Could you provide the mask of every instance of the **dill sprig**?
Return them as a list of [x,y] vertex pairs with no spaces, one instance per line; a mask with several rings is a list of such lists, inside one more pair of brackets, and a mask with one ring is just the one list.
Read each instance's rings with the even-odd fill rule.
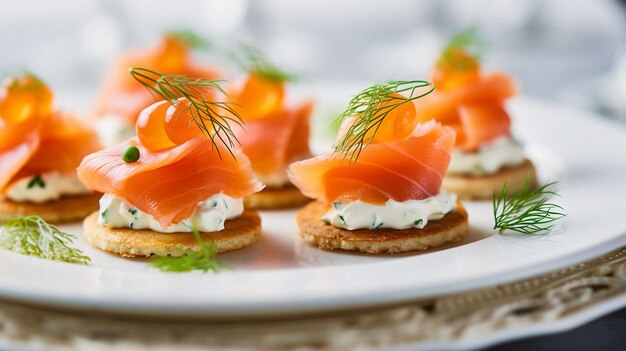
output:
[[[420,80],[411,81],[390,81],[373,85],[365,89],[351,99],[347,107],[335,121],[339,125],[347,118],[354,116],[358,117],[340,140],[333,146],[335,153],[355,162],[364,147],[370,143],[386,117],[395,108],[427,95],[433,91],[434,87],[432,83]],[[426,92],[418,91],[420,88],[431,87]],[[403,95],[398,96],[393,94]]]
[[181,75],[162,74],[146,68],[130,68],[130,74],[147,89],[174,105],[181,104],[180,98],[186,98],[189,102],[188,111],[193,121],[206,137],[210,139],[221,158],[221,153],[217,143],[221,142],[226,148],[232,157],[235,158],[232,148],[239,142],[229,123],[243,125],[243,121],[236,111],[232,108],[228,102],[216,101],[211,101],[207,94],[207,90],[214,90],[226,95],[220,84],[224,81],[189,77]]
[[[443,51],[440,59],[450,64],[457,69],[467,69],[472,68],[480,61],[487,44],[482,38],[477,27],[476,26],[472,26],[452,36],[445,47]],[[470,57],[461,57],[458,55],[459,51],[465,52]]]
[[81,250],[71,247],[75,238],[72,234],[66,233],[51,225],[38,216],[27,216],[25,217],[16,217],[4,223],[0,230],[0,247],[6,250],[21,254],[39,257],[41,258],[72,263],[87,264],[90,262],[90,258],[84,254]]
[[211,50],[214,46],[210,41],[203,37],[199,35],[195,32],[187,29],[177,29],[166,32],[166,36],[167,35],[176,39],[183,43],[191,48],[199,50]]
[[211,271],[216,272],[222,268],[227,268],[228,266],[217,258],[217,246],[213,243],[204,242],[195,226],[192,228],[192,232],[199,246],[199,250],[179,257],[165,256],[156,256],[151,259],[151,266],[165,272],[187,272],[195,270],[200,270],[204,272]]
[[295,75],[281,70],[269,60],[265,54],[258,49],[252,46],[244,44],[240,44],[236,50],[230,52],[230,56],[233,60],[240,68],[256,75],[267,81],[275,83],[291,82],[297,79]]
[[501,235],[507,230],[523,234],[536,234],[550,231],[554,226],[554,222],[566,216],[563,207],[548,200],[554,196],[560,196],[552,189],[556,182],[549,182],[536,189],[532,190],[530,185],[531,181],[529,177],[521,188],[511,192],[506,182],[499,193],[494,193],[493,200],[493,205],[494,227]]

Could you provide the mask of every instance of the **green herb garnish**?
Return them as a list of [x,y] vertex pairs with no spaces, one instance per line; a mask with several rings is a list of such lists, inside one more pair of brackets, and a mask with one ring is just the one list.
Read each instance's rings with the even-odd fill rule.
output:
[[75,238],[72,234],[66,233],[51,225],[38,216],[27,216],[25,217],[17,217],[6,222],[2,226],[0,230],[0,248],[17,253],[27,255],[53,260],[72,263],[87,264],[90,262],[90,258],[84,254],[81,250],[71,247]]
[[217,246],[213,243],[208,243],[203,241],[196,227],[192,227],[192,232],[199,246],[199,250],[179,257],[165,256],[156,256],[151,259],[151,266],[156,268],[164,272],[187,272],[195,270],[200,270],[204,272],[211,271],[216,272],[222,268],[227,268],[228,266],[217,258]]
[[124,162],[129,163],[133,163],[138,161],[140,157],[140,152],[136,145],[127,145],[123,150],[121,156]]
[[206,137],[210,139],[221,158],[221,153],[217,143],[221,142],[226,148],[234,159],[233,147],[239,142],[229,123],[243,124],[241,117],[233,110],[228,102],[212,101],[207,94],[207,90],[214,90],[226,95],[220,84],[224,81],[189,77],[178,75],[163,74],[144,68],[130,68],[130,74],[147,89],[174,105],[182,104],[178,98],[186,98],[189,102],[188,111],[193,121]]
[[135,215],[138,211],[137,209],[133,208],[129,208],[128,211],[131,215]]
[[165,34],[178,40],[191,48],[201,50],[211,50],[214,46],[211,42],[199,35],[193,31],[186,29],[180,29],[176,30],[171,30]]
[[230,53],[230,56],[235,63],[243,70],[249,71],[267,81],[276,83],[289,82],[294,81],[298,78],[294,75],[281,70],[275,65],[258,49],[250,45],[240,44],[238,49]]
[[41,188],[45,188],[46,186],[45,182],[42,179],[40,174],[36,174],[30,182],[28,183],[27,188],[27,189],[31,189],[36,186],[40,187]]
[[[486,43],[481,37],[478,29],[476,26],[472,26],[452,36],[443,51],[440,60],[441,60],[450,64],[455,68],[461,70],[474,68],[479,62],[486,47]],[[460,52],[467,54],[465,55],[459,55]]]
[[418,226],[422,225],[423,221],[423,219],[419,219],[414,222],[414,226]]
[[494,229],[498,230],[498,233],[504,234],[506,230],[523,234],[536,234],[550,231],[554,226],[554,222],[566,215],[563,208],[559,205],[548,201],[553,196],[559,196],[552,188],[557,182],[549,182],[542,186],[534,190],[531,189],[531,180],[529,177],[523,186],[515,191],[510,191],[506,182],[499,193],[494,193],[493,202]]
[[[393,109],[429,94],[435,89],[431,82],[419,80],[411,81],[390,81],[374,85],[365,89],[350,100],[347,107],[334,123],[340,124],[347,118],[354,116],[358,117],[342,138],[333,146],[335,153],[352,161],[357,160],[363,148],[370,143],[384,120]],[[427,91],[418,93],[417,90],[426,87],[431,87]],[[392,96],[395,94],[401,94],[404,96]]]
[[342,215],[338,215],[341,224],[345,224],[345,219]]
[[374,215],[374,219],[372,225],[375,228],[373,229],[377,229],[380,228],[383,224],[383,223],[378,215],[376,215],[378,214]]

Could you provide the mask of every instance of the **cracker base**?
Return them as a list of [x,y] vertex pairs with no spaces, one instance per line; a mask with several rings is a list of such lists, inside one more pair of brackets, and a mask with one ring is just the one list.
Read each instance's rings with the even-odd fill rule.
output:
[[0,199],[0,222],[6,221],[18,216],[37,215],[49,223],[56,224],[71,222],[81,220],[88,216],[91,213],[99,208],[99,200],[103,194],[97,193],[82,195],[61,197],[59,200],[40,204],[25,202],[15,202],[8,199]]
[[[83,224],[85,240],[94,247],[124,257],[149,257],[153,255],[168,256],[180,256],[200,249],[193,233],[161,233],[148,230],[136,230],[124,228],[109,228],[98,223],[99,212],[94,212],[86,218]],[[246,211],[239,217],[225,222],[225,229],[221,231],[208,233],[202,232],[200,234],[204,242],[210,242],[216,245],[218,253],[239,249],[252,244],[261,236],[261,219],[256,211]]]
[[299,207],[308,203],[313,200],[301,194],[299,189],[290,184],[282,188],[265,188],[259,192],[249,195],[244,198],[244,205],[246,209],[271,210]]
[[327,209],[323,203],[316,201],[306,206],[297,213],[297,222],[300,228],[300,236],[306,241],[323,249],[330,250],[351,250],[371,254],[394,254],[415,251],[421,251],[461,239],[469,230],[467,213],[461,203],[457,202],[456,210],[445,215],[442,219],[429,222],[424,229],[409,229],[399,230],[382,228],[374,230],[361,229],[357,230],[349,230],[338,228],[324,222],[320,219]]
[[493,174],[485,175],[453,174],[449,174],[444,177],[442,185],[443,188],[458,195],[460,199],[473,200],[484,200],[491,199],[494,192],[499,192],[508,180],[508,188],[512,190],[517,189],[525,184],[526,180],[530,177],[531,181],[531,187],[536,187],[536,171],[534,166],[530,160],[526,159],[523,163],[517,166],[504,168]]

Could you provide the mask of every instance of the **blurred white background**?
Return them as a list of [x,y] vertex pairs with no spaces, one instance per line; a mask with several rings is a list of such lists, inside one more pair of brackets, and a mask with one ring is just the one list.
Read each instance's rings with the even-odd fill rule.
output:
[[451,34],[470,25],[478,25],[489,46],[484,57],[486,67],[508,71],[520,80],[525,94],[552,99],[558,99],[626,117],[626,3],[619,0],[387,0],[259,0],[182,0],[178,1],[154,0],[9,0],[3,2],[0,14],[0,40],[3,44],[0,69],[19,66],[33,70],[58,90],[62,101],[66,94],[79,93],[87,99],[96,93],[102,81],[108,63],[124,50],[154,45],[163,32],[172,29],[190,29],[218,43],[226,43],[235,39],[245,39],[264,50],[275,62],[317,84],[337,84],[348,81],[370,82],[394,78],[428,78],[428,70],[439,50]]

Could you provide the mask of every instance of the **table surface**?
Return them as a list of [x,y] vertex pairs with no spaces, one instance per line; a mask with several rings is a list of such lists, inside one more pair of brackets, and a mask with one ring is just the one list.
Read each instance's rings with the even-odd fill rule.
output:
[[626,308],[624,308],[573,330],[567,332],[545,336],[519,340],[502,344],[486,349],[486,351],[526,351],[561,350],[576,351],[599,350],[607,351],[612,350],[626,350]]

